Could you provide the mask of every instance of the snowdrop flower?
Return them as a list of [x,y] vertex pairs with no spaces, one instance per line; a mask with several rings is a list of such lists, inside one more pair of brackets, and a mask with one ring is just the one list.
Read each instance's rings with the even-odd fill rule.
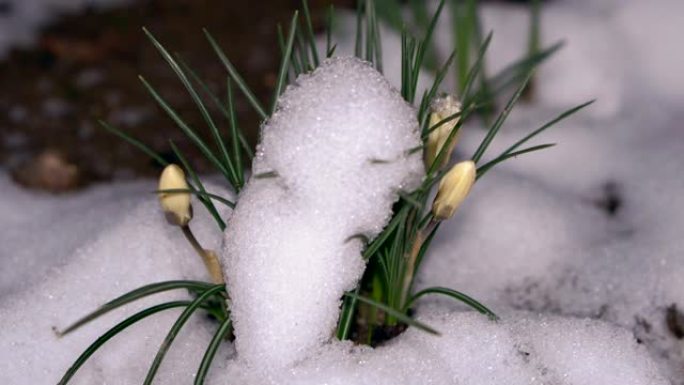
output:
[[[425,155],[425,165],[429,168],[435,160],[446,143],[449,136],[460,120],[460,116],[441,125],[428,134]],[[461,111],[461,104],[454,96],[448,95],[434,100],[431,106],[431,113],[429,119],[429,128],[433,127],[443,120],[455,115]],[[459,132],[457,132],[447,147],[446,153],[439,165],[440,169],[448,162],[452,152],[458,140]]]
[[476,175],[476,167],[473,161],[469,160],[458,163],[442,177],[433,205],[432,209],[435,219],[440,220],[449,219],[465,199],[475,181]]
[[[190,192],[181,193],[161,192],[158,195],[162,207],[166,215],[167,220],[172,224],[180,226],[186,226],[192,218],[192,209],[190,201]],[[180,167],[174,164],[169,164],[162,172],[159,182],[159,190],[188,190],[189,187],[186,181],[184,172]]]

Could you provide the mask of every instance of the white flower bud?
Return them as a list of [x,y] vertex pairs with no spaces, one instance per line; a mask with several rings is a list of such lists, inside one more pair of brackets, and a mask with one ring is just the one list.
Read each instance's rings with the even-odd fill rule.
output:
[[435,219],[440,220],[449,219],[465,199],[475,181],[477,170],[474,162],[470,160],[457,163],[457,164],[443,176],[439,184],[438,191],[432,206],[432,211]]
[[[435,160],[446,143],[449,136],[460,120],[460,116],[441,125],[437,128],[430,132],[427,139],[425,155],[425,165],[429,168]],[[433,127],[443,120],[461,111],[461,104],[454,96],[448,95],[436,99],[432,102],[429,120],[429,128]],[[438,166],[440,168],[447,164],[458,140],[459,132],[457,132],[450,142],[445,155]]]
[[[158,195],[162,207],[166,215],[167,220],[172,224],[180,226],[186,226],[192,218],[192,209],[190,201],[190,192],[160,192]],[[184,172],[180,167],[174,164],[169,164],[162,172],[159,182],[159,190],[188,190],[189,187],[186,181]]]

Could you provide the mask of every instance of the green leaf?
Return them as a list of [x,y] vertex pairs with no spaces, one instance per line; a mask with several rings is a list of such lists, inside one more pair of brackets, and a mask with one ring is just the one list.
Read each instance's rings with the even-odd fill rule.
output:
[[238,124],[233,97],[232,88],[230,78],[226,78],[227,98],[227,108],[229,115],[230,134],[231,134],[233,149],[238,180],[237,180],[240,190],[244,185],[245,179],[240,148],[240,130]]
[[167,281],[146,285],[122,295],[108,302],[97,309],[78,320],[63,330],[56,333],[61,337],[77,329],[91,321],[119,307],[147,296],[166,291],[179,289],[198,290],[205,290],[211,287],[212,285],[204,282],[183,280],[174,280],[172,281]]
[[[351,329],[352,322],[355,312],[357,304],[357,298],[354,296],[349,296],[345,295],[343,302],[342,309],[337,329],[337,338],[342,341],[348,339],[349,333]],[[357,287],[352,294],[358,295],[361,287]]]
[[530,147],[519,151],[511,152],[506,152],[502,154],[498,157],[477,168],[477,180],[485,174],[485,173],[498,164],[508,159],[527,153],[541,150],[555,146],[555,143],[549,143]]
[[210,114],[199,95],[186,75],[179,65],[163,46],[144,26],[143,30],[152,43],[177,76],[190,95],[200,112],[205,122],[209,128],[218,147],[222,156],[222,169],[227,170],[228,174],[226,176],[229,183],[235,187],[236,191],[239,191],[238,179],[232,159],[230,158],[226,144]]
[[471,158],[476,164],[484,154],[487,148],[505,121],[520,97],[533,73],[534,72],[530,72],[524,81],[520,85],[516,91],[509,100],[506,106],[501,112],[494,123],[488,131],[485,137]]
[[565,111],[550,121],[546,123],[540,127],[524,137],[515,143],[505,151],[502,155],[507,154],[513,151],[528,141],[547,129],[551,127],[562,120],[574,114],[584,108],[594,103],[596,100],[591,100],[581,104],[570,109]]
[[410,326],[413,326],[428,333],[436,335],[441,335],[438,331],[427,325],[416,320],[415,320],[399,310],[393,308],[381,303],[357,294],[347,292],[345,295],[352,298],[356,298],[357,300],[365,303],[385,312],[385,313]]
[[[206,95],[211,99],[215,106],[219,109],[226,119],[230,120],[232,115],[236,115],[235,109],[229,110],[211,90],[207,84],[203,81],[191,67],[185,63],[178,54],[176,59],[186,72],[190,75],[194,82],[198,84]],[[243,133],[239,129],[238,131],[239,141],[244,151],[250,159],[253,158],[253,152],[248,143]],[[239,172],[240,168],[235,167]],[[228,81],[230,80],[230,76],[228,76]]]
[[102,120],[98,120],[99,124],[108,131],[119,137],[140,150],[156,161],[160,166],[166,166],[170,163],[165,160],[158,154],[151,149],[143,143],[115,127],[110,125]]
[[205,28],[204,30],[205,36],[233,80],[238,86],[262,120],[266,120],[268,116],[265,110],[254,93],[251,90],[244,80],[237,71],[213,37]]
[[305,22],[306,30],[306,40],[308,41],[311,51],[314,66],[318,67],[320,63],[318,51],[316,45],[316,40],[314,35],[313,26],[307,0],[303,0],[303,10]]
[[481,303],[469,296],[463,293],[444,287],[431,287],[420,291],[413,296],[406,306],[406,310],[421,297],[430,294],[438,294],[446,296],[466,304],[481,313],[488,316],[491,320],[497,320],[499,319],[497,315]]
[[206,350],[201,362],[195,378],[194,385],[203,385],[211,364],[220,345],[223,340],[230,332],[232,328],[232,322],[228,317],[220,326],[216,333],[215,333]]
[[200,197],[203,197],[213,199],[231,208],[235,208],[235,203],[227,199],[215,194],[203,192],[197,190],[193,188],[188,189],[169,189],[157,190],[153,193],[167,193],[171,194],[182,193],[190,193]]
[[[289,66],[297,28],[298,21],[298,12],[295,12],[291,20],[290,28],[288,38],[282,58],[273,98],[271,110],[271,115],[275,112],[277,105],[278,99],[287,81],[287,76],[289,72]],[[303,4],[307,4],[305,0]]]
[[76,360],[60,380],[57,385],[66,385],[80,368],[99,348],[116,335],[137,322],[147,317],[162,311],[175,308],[188,306],[192,303],[188,301],[176,301],[165,303],[148,308],[137,313],[127,318],[110,329],[91,344]]
[[222,285],[216,285],[205,291],[196,299],[189,304],[180,315],[165,338],[156,355],[144,381],[143,385],[149,385],[151,384],[162,361],[176,336],[187,321],[200,306],[202,304],[211,297],[217,294],[221,291],[225,290],[225,285],[221,284]]
[[227,180],[231,180],[228,171],[222,163],[213,153],[207,145],[196,133],[166,102],[146,80],[141,76],[138,77],[148,91],[167,114],[178,126],[184,133],[200,150],[210,163],[211,163],[225,176]]
[[208,194],[203,184],[193,169],[187,161],[181,152],[171,140],[170,145],[173,151],[181,162],[184,168],[188,173],[193,182],[196,184],[199,191],[198,198],[200,200],[217,223],[221,231],[225,230],[226,225],[221,217],[212,201],[202,197]]

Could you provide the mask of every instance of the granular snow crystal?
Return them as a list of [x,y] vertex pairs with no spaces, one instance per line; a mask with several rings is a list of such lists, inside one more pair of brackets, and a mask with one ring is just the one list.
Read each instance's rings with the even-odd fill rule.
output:
[[303,75],[285,91],[272,118],[265,123],[253,166],[253,176],[243,191],[226,231],[223,263],[226,275],[235,329],[237,356],[246,363],[261,367],[284,367],[304,358],[333,335],[343,294],[359,280],[366,265],[360,254],[364,240],[376,236],[391,217],[391,205],[397,200],[399,191],[417,188],[424,174],[420,152],[409,151],[421,145],[416,113],[375,69],[357,58],[343,57],[328,60],[310,75]]

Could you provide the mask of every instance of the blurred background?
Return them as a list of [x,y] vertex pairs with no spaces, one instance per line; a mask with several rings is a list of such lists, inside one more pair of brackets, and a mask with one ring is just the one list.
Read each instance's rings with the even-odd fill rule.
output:
[[[280,56],[275,26],[279,23],[286,25],[293,11],[301,7],[301,0],[260,0],[251,2],[216,0],[0,0],[0,162],[16,182],[30,188],[55,192],[73,190],[97,181],[155,175],[159,170],[147,156],[101,128],[96,121],[102,119],[129,133],[165,156],[172,157],[168,142],[169,138],[179,145],[200,172],[208,170],[206,162],[154,102],[137,78],[140,73],[191,123],[200,122],[195,108],[175,76],[140,30],[145,25],[173,52],[177,52],[220,94],[227,75],[201,32],[204,26],[213,33],[254,91],[264,99],[271,95]],[[324,30],[329,4],[339,10],[354,12],[356,0],[310,0],[311,16],[318,33]],[[249,134],[249,141],[255,143],[258,119],[243,98],[237,99],[241,125]],[[382,15],[394,15],[398,10],[387,9],[389,2],[378,1]]]

